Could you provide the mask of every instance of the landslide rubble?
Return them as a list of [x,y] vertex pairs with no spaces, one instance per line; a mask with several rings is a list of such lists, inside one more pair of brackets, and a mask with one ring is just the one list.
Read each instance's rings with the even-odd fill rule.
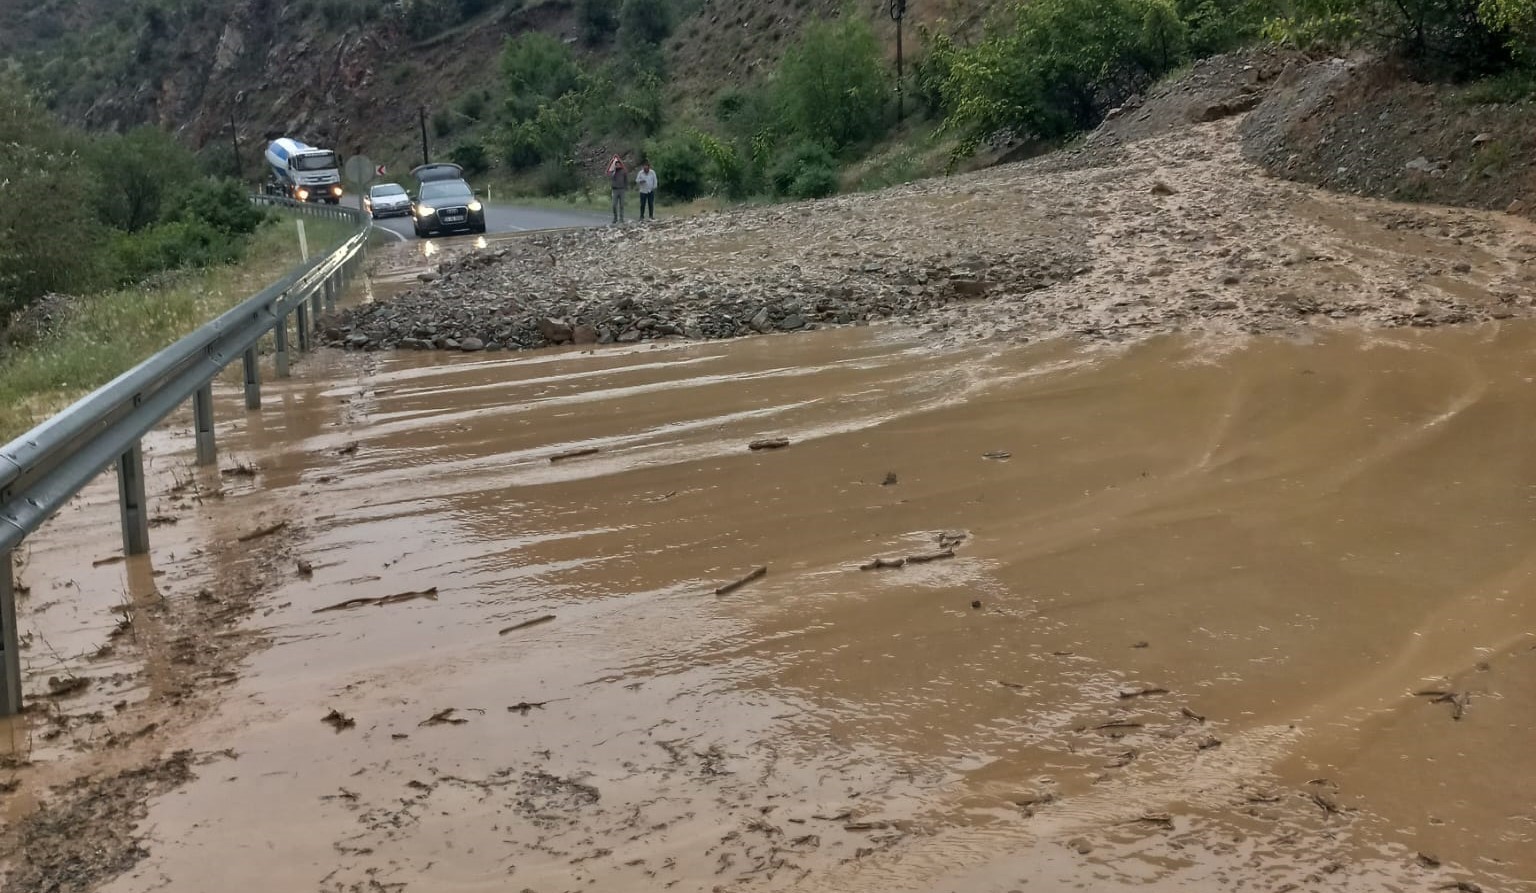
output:
[[454,258],[420,277],[429,281],[390,300],[355,308],[327,326],[324,333],[330,344],[355,349],[514,349],[556,344],[627,343],[665,338],[714,339],[889,320],[934,321],[945,311],[982,299],[1011,300],[1069,278],[1085,264],[1084,226],[1063,220],[1060,231],[1080,233],[1073,245],[1048,230],[1045,208],[1022,213],[1014,226],[984,231],[963,220],[930,217],[933,196],[916,189],[904,192],[715,214],[643,227],[611,228],[538,236]]
[[327,343],[351,349],[493,349],[673,339],[708,339],[893,320],[924,329],[940,340],[1064,337],[1116,342],[1176,331],[1234,334],[1286,333],[1332,325],[1429,326],[1531,316],[1536,240],[1519,219],[1485,212],[1396,204],[1342,195],[1271,177],[1243,157],[1236,115],[1132,141],[1092,137],[1077,148],[1025,163],[818,202],[728,211],[678,221],[529,237],[452,259],[401,296],[352,309],[323,324]]

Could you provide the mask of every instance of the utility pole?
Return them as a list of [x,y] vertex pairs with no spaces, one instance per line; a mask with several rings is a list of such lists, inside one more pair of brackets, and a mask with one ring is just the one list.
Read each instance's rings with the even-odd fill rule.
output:
[[419,108],[420,131],[421,137],[423,164],[431,164],[430,160],[426,116],[426,106],[422,104]]
[[896,84],[897,100],[897,114],[898,122],[904,118],[903,24],[903,19],[906,12],[906,0],[890,0],[888,12],[896,27],[896,60],[897,80]]

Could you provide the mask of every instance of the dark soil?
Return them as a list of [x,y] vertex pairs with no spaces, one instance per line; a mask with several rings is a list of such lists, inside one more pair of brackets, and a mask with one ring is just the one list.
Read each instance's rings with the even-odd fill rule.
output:
[[193,778],[191,751],[181,751],[142,767],[126,771],[103,780],[80,779],[55,791],[58,798],[25,819],[16,828],[18,858],[1,888],[16,893],[85,893],[103,881],[123,874],[148,855],[135,832],[148,812],[148,798],[170,791]]

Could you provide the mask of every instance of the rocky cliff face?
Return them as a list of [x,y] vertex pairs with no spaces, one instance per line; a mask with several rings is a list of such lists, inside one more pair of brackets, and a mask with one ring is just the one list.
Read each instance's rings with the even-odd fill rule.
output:
[[381,18],[361,23],[335,24],[315,12],[312,4],[267,0],[208,0],[163,13],[126,12],[110,3],[32,3],[28,0],[0,0],[0,19],[17,24],[0,38],[0,56],[12,55],[41,80],[55,86],[54,105],[63,116],[90,129],[119,130],[150,123],[176,133],[195,149],[228,141],[232,119],[244,145],[248,173],[257,164],[257,146],[269,132],[289,133],[350,152],[370,152],[386,158],[416,145],[418,108],[450,101],[466,90],[484,86],[495,77],[497,54],[507,38],[524,30],[575,31],[569,1],[557,0],[527,9],[501,8],[428,41],[412,41],[393,20]]

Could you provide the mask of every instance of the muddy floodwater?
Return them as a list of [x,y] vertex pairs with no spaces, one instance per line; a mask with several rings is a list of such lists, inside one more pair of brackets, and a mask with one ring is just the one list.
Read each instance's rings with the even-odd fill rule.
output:
[[[195,474],[186,419],[151,440],[156,527],[151,560],[94,566],[117,548],[113,480],[101,481],[33,542],[23,571],[30,693],[44,692],[54,664],[118,643],[85,670],[96,682],[54,709],[103,715],[53,732],[45,711],[7,726],[12,753],[35,760],[39,778],[72,759],[112,766],[111,735],[193,750],[187,784],[153,790],[137,823],[147,854],[103,891],[672,891],[1353,890],[1536,890],[1536,773],[1530,769],[1536,676],[1536,324],[1510,323],[1459,329],[1224,341],[1167,337],[1117,349],[1057,344],[938,352],[880,327],[696,344],[508,355],[320,354],[265,391],[267,410],[246,415],[232,386],[219,392],[224,473]],[[119,617],[154,599],[190,611],[241,580],[262,590],[244,627],[263,634],[230,668],[188,680],[148,616],[124,636]],[[180,729],[136,731],[167,686],[206,705]],[[767,575],[716,595],[760,566]]]

